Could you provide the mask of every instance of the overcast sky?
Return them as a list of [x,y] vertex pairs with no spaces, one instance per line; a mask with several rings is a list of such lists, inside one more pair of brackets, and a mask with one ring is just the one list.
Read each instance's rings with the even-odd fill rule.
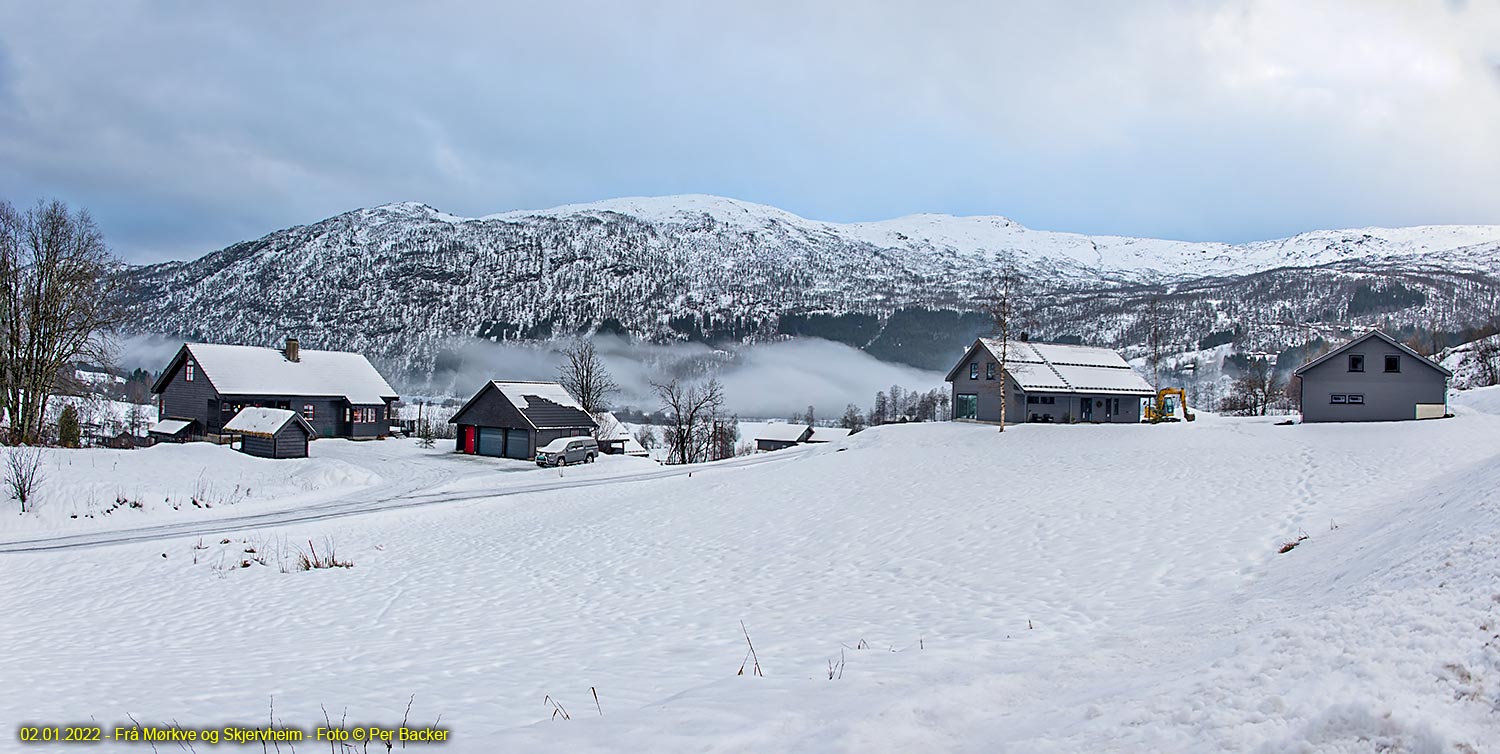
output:
[[1500,221],[1500,0],[1133,2],[578,2],[445,4],[436,2],[152,3],[0,0],[0,197],[19,205],[54,196],[92,210],[118,253],[133,261],[182,258],[362,206],[413,199],[465,216],[631,195],[709,193],[768,203],[816,220],[873,220],[913,213],[1002,214],[1034,228],[1236,242],[1284,236],[1313,228]]

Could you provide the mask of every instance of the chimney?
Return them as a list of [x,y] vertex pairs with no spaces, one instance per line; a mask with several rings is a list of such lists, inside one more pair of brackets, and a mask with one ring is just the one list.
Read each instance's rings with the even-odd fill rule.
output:
[[284,354],[286,359],[292,362],[296,362],[300,361],[300,353],[299,340],[294,337],[288,337],[285,342]]

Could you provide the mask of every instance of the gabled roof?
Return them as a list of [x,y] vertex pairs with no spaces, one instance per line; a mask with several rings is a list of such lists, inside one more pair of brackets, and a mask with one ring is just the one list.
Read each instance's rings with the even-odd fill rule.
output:
[[846,428],[832,427],[813,427],[811,434],[807,441],[815,443],[820,442],[831,442],[847,438],[852,434],[852,430]]
[[311,438],[316,436],[316,431],[301,414],[289,410],[257,407],[246,407],[237,413],[223,428],[225,432],[267,437],[273,436],[289,423],[299,424]]
[[1410,356],[1416,359],[1418,363],[1431,367],[1449,378],[1453,372],[1401,343],[1379,330],[1372,330],[1323,355],[1304,364],[1296,369],[1293,374],[1300,375],[1317,366],[1372,338],[1376,338]]
[[759,441],[796,442],[804,442],[812,430],[808,425],[792,423],[773,423],[765,426],[758,431],[754,440]]
[[1005,371],[1024,391],[1137,395],[1147,396],[1156,394],[1154,390],[1128,363],[1118,352],[1106,348],[1076,345],[1012,341],[1007,344],[997,339],[979,338],[947,375],[945,381],[954,382],[963,367],[972,361],[976,349],[997,363],[1003,346],[1006,350]]
[[448,420],[453,423],[478,400],[489,391],[493,389],[504,397],[534,429],[561,429],[597,426],[595,422],[570,393],[560,383],[536,381],[497,381],[486,384]]
[[218,344],[189,343],[184,345],[153,387],[153,393],[160,393],[185,359],[191,357],[202,375],[207,378],[220,395],[269,395],[341,397],[353,404],[377,404],[398,398],[397,393],[363,355],[349,352],[301,349],[298,362],[289,361],[282,350],[275,348]]

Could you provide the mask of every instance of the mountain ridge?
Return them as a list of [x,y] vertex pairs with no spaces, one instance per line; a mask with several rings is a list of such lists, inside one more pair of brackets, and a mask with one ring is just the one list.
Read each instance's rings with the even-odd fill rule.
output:
[[987,327],[981,311],[993,271],[1008,261],[1028,280],[1034,333],[1127,348],[1145,343],[1144,303],[1156,300],[1157,329],[1184,345],[1228,330],[1257,348],[1284,347],[1356,325],[1460,327],[1493,314],[1500,289],[1500,226],[1430,226],[1312,231],[1285,238],[1238,245],[1036,231],[1005,217],[920,214],[864,224],[809,220],[777,208],[707,194],[617,199],[464,218],[412,201],[361,208],[227,247],[192,260],[131,267],[122,272],[122,296],[135,330],[224,342],[268,343],[295,332],[311,346],[364,350],[402,373],[432,377],[466,340],[541,340],[587,332],[611,332],[649,340],[750,341],[809,335],[843,341],[885,358],[935,369],[953,345]]

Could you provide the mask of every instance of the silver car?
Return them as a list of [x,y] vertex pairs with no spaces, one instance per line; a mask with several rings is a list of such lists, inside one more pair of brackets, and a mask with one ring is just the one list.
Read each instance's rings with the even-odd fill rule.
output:
[[538,450],[535,459],[538,466],[564,466],[574,463],[594,461],[599,453],[599,446],[593,437],[569,437],[556,439]]

